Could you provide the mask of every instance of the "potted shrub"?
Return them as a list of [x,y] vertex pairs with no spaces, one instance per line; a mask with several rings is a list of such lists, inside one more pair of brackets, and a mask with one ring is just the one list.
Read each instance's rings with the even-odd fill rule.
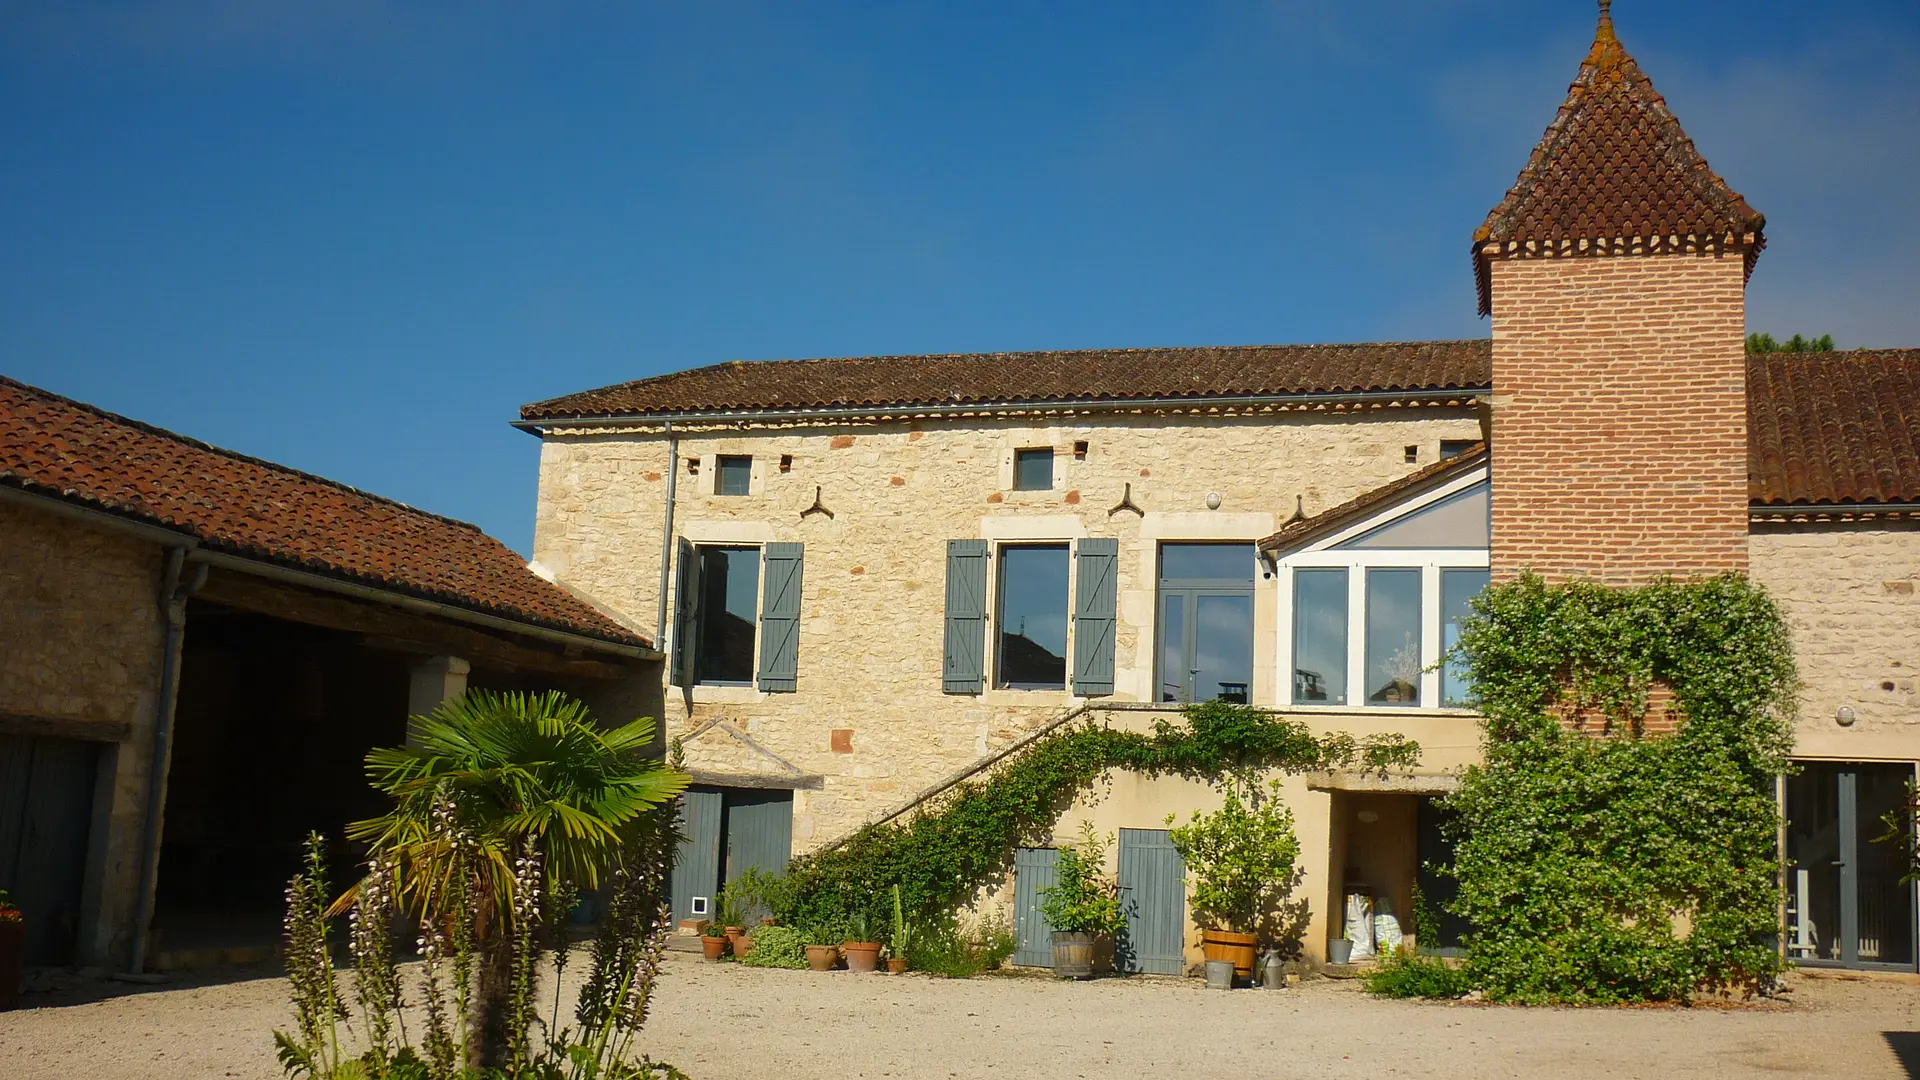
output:
[[1080,839],[1060,849],[1055,868],[1056,884],[1040,889],[1042,914],[1051,929],[1054,972],[1058,977],[1084,979],[1094,976],[1097,962],[1112,956],[1112,941],[1125,927],[1125,918],[1120,905],[1117,882],[1104,873],[1106,854],[1112,843],[1112,835],[1102,839],[1094,832],[1090,822],[1083,822]]
[[25,950],[25,928],[23,911],[9,902],[7,892],[0,889],[0,1011],[16,1008],[20,1000]]
[[719,906],[717,921],[723,928],[723,934],[736,958],[744,956],[751,951],[752,945],[748,936],[742,911],[742,899],[736,883],[722,887],[719,896]]
[[729,944],[725,929],[720,923],[707,923],[702,932],[702,949],[704,959],[711,961],[719,960],[726,954]]
[[904,917],[899,887],[896,883],[892,888],[892,926],[886,961],[887,969],[890,974],[901,974],[907,969],[907,955],[912,943],[912,932]]
[[870,930],[870,921],[866,913],[857,913],[849,921],[849,936],[841,945],[849,970],[858,973],[871,973],[877,970],[879,954],[883,944],[875,939]]
[[1254,793],[1251,807],[1229,788],[1221,809],[1211,814],[1194,813],[1188,825],[1170,829],[1169,838],[1195,879],[1190,897],[1196,920],[1203,926],[1203,945],[1207,961],[1232,961],[1237,977],[1251,978],[1258,938],[1294,886],[1300,850],[1290,810],[1279,800],[1277,783],[1267,794]]
[[808,968],[814,971],[829,971],[837,967],[841,952],[840,944],[845,938],[838,925],[833,923],[820,923],[809,929],[807,933],[806,959]]

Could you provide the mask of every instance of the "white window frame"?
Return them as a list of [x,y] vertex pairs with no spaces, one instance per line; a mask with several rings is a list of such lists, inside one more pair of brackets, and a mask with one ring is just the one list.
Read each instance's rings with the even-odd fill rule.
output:
[[[1439,486],[1390,506],[1277,558],[1277,623],[1278,693],[1283,707],[1383,714],[1474,714],[1472,709],[1440,706],[1442,683],[1438,662],[1442,652],[1441,570],[1491,568],[1488,548],[1376,549],[1341,549],[1337,546],[1488,480],[1489,470],[1483,465]],[[1365,670],[1367,570],[1386,568],[1416,568],[1422,571],[1420,706],[1370,704],[1366,699]],[[1295,569],[1338,568],[1348,570],[1347,703],[1293,702],[1293,681]]]
[[[1077,569],[1078,537],[1010,537],[988,541],[989,560],[987,582],[989,597],[986,608],[986,654],[983,658],[983,693],[1010,695],[1071,695],[1073,687],[1073,661],[1076,630],[1074,615],[1075,590],[1078,584]],[[1065,678],[1061,687],[1002,687],[998,685],[1000,677],[1000,654],[999,641],[1001,614],[1000,605],[1002,584],[1001,557],[1003,549],[1019,547],[1065,547],[1067,559],[1066,615],[1067,619]]]

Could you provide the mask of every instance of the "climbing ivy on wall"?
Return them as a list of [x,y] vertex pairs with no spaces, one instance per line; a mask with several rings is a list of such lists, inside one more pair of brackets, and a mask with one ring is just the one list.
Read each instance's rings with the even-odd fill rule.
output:
[[1180,724],[1158,719],[1151,734],[1119,731],[1091,722],[1046,735],[1007,759],[991,774],[956,785],[903,822],[867,826],[841,845],[793,860],[778,915],[790,924],[809,925],[865,912],[876,927],[890,924],[891,886],[898,885],[903,906],[918,918],[937,921],[970,904],[982,888],[1000,883],[1010,870],[1016,848],[1048,843],[1060,813],[1114,768],[1154,775],[1172,774],[1212,782],[1274,770],[1294,772],[1354,767],[1376,770],[1417,764],[1419,746],[1399,734],[1358,739],[1339,733],[1315,736],[1303,723],[1247,706],[1215,701],[1185,707]]
[[[1621,1002],[1687,999],[1697,988],[1765,991],[1783,968],[1776,947],[1779,897],[1775,777],[1786,768],[1797,683],[1788,629],[1766,592],[1735,574],[1702,581],[1618,589],[1582,582],[1549,586],[1531,575],[1491,587],[1478,598],[1458,644],[1486,719],[1483,758],[1449,799],[1459,893],[1454,910],[1472,923],[1467,965],[1474,982],[1492,998],[1529,1002]],[[1639,724],[1658,685],[1671,689],[1672,734],[1646,734]],[[1580,732],[1562,723],[1578,717]]]

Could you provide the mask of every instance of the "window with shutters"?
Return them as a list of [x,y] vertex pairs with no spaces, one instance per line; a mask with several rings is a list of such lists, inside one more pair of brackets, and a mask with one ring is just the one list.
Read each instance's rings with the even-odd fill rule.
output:
[[1067,687],[1068,592],[1069,561],[1066,544],[1003,545],[999,550],[997,574],[999,597],[996,621],[998,627],[995,669],[997,689],[1061,690]]
[[753,680],[760,584],[760,549],[756,547],[698,546],[697,606],[694,622],[694,671],[696,683],[714,685],[747,685]]
[[671,681],[682,686],[755,686],[764,692],[795,692],[798,679],[802,573],[802,544],[771,542],[760,546],[690,543],[682,539],[678,546],[679,567]]

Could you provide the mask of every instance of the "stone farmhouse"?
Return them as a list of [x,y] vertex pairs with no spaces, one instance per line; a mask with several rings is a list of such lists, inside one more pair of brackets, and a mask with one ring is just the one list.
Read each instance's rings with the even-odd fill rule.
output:
[[[1143,726],[1184,702],[1222,698],[1277,709],[1327,731],[1404,732],[1424,749],[1410,776],[1314,775],[1287,782],[1306,857],[1307,953],[1317,959],[1350,890],[1404,915],[1425,861],[1446,855],[1433,802],[1478,753],[1479,729],[1461,673],[1439,665],[1471,597],[1491,580],[1524,571],[1621,583],[1738,571],[1766,584],[1791,616],[1805,685],[1796,775],[1783,781],[1789,953],[1800,962],[1914,968],[1916,896],[1874,836],[1878,816],[1902,798],[1920,751],[1920,349],[1746,356],[1744,288],[1766,243],[1765,218],[1713,173],[1604,16],[1558,114],[1512,186],[1469,239],[1488,340],[1318,346],[1248,346],[733,362],[527,404],[518,424],[543,440],[533,570],[665,646],[666,720],[698,779],[675,899],[682,917],[704,916],[722,882],[898,814],[1038,732],[1080,720]],[[1119,832],[1118,875],[1135,894],[1140,967],[1179,971],[1198,953],[1164,817],[1217,804],[1217,792],[1184,781],[1121,775],[1060,819],[1063,837],[1083,818]],[[1025,961],[1046,962],[1032,899],[1051,852],[1020,851],[1007,893]]]
[[77,965],[136,972],[277,956],[283,890],[309,830],[339,838],[344,824],[384,810],[362,773],[366,751],[405,741],[407,719],[472,686],[504,690],[565,689],[612,719],[660,714],[662,656],[647,639],[530,572],[518,556],[479,530],[313,476],[229,452],[0,377],[0,884],[27,913],[29,966]]

